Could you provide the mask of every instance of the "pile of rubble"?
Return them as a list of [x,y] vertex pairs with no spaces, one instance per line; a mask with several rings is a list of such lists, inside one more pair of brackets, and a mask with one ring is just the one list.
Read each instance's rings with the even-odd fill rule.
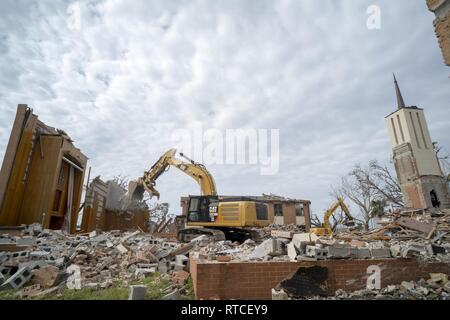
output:
[[368,232],[361,232],[353,231],[350,233],[339,233],[333,238],[348,241],[357,241],[365,243],[381,242],[390,249],[392,257],[417,257],[422,260],[431,261],[435,261],[450,262],[450,209],[429,209],[427,210],[401,210],[384,216],[379,223],[382,226]]
[[450,262],[450,210],[434,210],[399,211],[385,216],[380,223],[383,226],[367,232],[354,230],[336,233],[333,237],[318,237],[313,234],[302,234],[284,235],[292,241],[287,244],[287,253],[292,261],[307,260],[340,259],[348,258],[359,259],[398,258],[416,257],[422,260]]
[[204,237],[202,242],[197,242],[196,250],[193,254],[195,259],[204,259],[210,261],[214,261],[227,262],[232,260],[237,261],[245,261],[250,254],[254,251],[256,244],[253,240],[249,239],[241,244],[237,242],[225,241],[211,242],[208,238]]
[[340,289],[335,292],[334,296],[330,296],[326,297],[322,296],[295,297],[289,292],[282,289],[278,290],[272,289],[272,299],[277,300],[299,299],[304,300],[324,300],[322,299],[332,300],[389,300],[450,300],[450,283],[446,274],[439,273],[431,273],[429,280],[421,279],[418,281],[404,281],[399,285],[390,285],[380,290],[373,289],[373,290],[366,289],[349,292]]
[[[60,231],[43,229],[37,224],[22,227],[19,235],[6,234],[4,230],[0,238],[0,290],[17,289],[23,288],[21,296],[31,296],[30,292],[38,296],[56,292],[60,289],[66,287],[70,289],[93,288],[106,288],[111,286],[113,282],[119,280],[126,284],[132,281],[141,279],[153,273],[166,274],[172,273],[173,281],[182,287],[190,274],[186,272],[188,263],[187,253],[195,246],[195,242],[184,244],[157,239],[140,231],[123,233],[119,231],[114,231],[103,233],[92,232],[88,234],[72,236]],[[2,251],[1,247],[9,247],[9,250]],[[31,286],[22,288],[30,283]]]
[[319,237],[312,233],[301,232],[294,226],[270,226],[263,229],[263,241],[258,246],[253,240],[247,240],[242,244],[225,241],[206,243],[198,250],[197,257],[209,260],[234,261],[312,261],[328,259],[374,259],[415,257],[427,261],[435,261],[450,262],[450,210],[416,210],[414,211],[401,211],[385,216],[381,222],[382,226],[370,231],[341,231],[330,237]]
[[270,238],[274,236],[274,233],[289,234],[302,233],[306,232],[306,229],[304,225],[298,225],[292,224],[282,225],[272,224],[268,226],[257,230],[260,236],[260,239],[264,240]]

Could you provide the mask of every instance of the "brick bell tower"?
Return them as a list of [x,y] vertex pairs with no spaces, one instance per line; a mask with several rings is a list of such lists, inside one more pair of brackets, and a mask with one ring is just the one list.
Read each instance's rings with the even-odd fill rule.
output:
[[450,199],[448,182],[441,169],[428,128],[423,109],[415,106],[406,106],[398,84],[394,74],[394,81],[397,99],[397,110],[385,117],[385,120],[388,130],[392,147],[394,163],[398,179],[402,190],[405,206],[411,208],[422,209],[435,207],[436,208],[450,208]]

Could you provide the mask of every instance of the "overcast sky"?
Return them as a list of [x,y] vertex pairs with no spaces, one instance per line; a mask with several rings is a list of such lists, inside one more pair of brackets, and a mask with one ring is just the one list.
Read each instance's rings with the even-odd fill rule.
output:
[[[428,11],[424,0],[366,1],[247,0],[161,1],[147,0],[121,1],[117,0],[73,2],[65,1],[34,1],[0,0],[0,160],[4,155],[17,105],[27,103],[45,123],[65,130],[88,157],[93,177],[100,175],[106,180],[116,175],[138,177],[166,150],[173,146],[172,132],[198,121],[206,128],[227,129],[231,128],[280,129],[280,171],[274,176],[262,176],[257,165],[208,165],[214,177],[220,194],[256,195],[270,193],[311,200],[314,213],[321,213],[333,200],[329,194],[331,187],[357,163],[365,164],[372,158],[388,164],[392,154],[383,118],[396,108],[392,72],[396,73],[406,104],[424,107],[433,140],[450,150],[450,89],[449,68],[445,67],[433,28],[434,15]],[[172,214],[179,212],[179,196],[200,193],[195,181],[173,168],[158,180],[157,188],[162,193],[161,201],[170,201]],[[368,5],[377,4],[381,9],[381,30],[369,30],[366,26]]]

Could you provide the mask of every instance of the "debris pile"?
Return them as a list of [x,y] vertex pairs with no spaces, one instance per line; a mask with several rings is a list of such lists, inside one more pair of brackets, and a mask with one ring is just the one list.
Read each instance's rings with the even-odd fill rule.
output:
[[112,231],[104,233],[93,232],[86,234],[73,236],[61,231],[42,229],[38,223],[23,228],[20,236],[7,234],[3,231],[0,237],[0,247],[8,246],[10,250],[0,249],[0,290],[11,289],[19,290],[23,288],[21,293],[23,297],[40,295],[56,292],[60,288],[78,289],[85,288],[106,288],[111,286],[113,282],[119,280],[126,284],[132,281],[142,279],[151,274],[157,272],[167,277],[172,278],[174,285],[170,292],[179,291],[186,281],[188,258],[186,254],[194,247],[194,243],[183,244],[155,238],[148,234],[144,234],[139,231],[122,233],[118,231]]
[[324,299],[331,300],[392,300],[450,300],[450,283],[446,274],[438,273],[431,273],[429,280],[421,279],[418,281],[404,281],[398,285],[390,285],[380,290],[372,290],[366,289],[349,292],[340,289],[335,292],[334,296],[313,295],[301,297],[296,296],[294,291],[289,288],[272,289],[272,300],[279,300],[297,299],[308,300],[320,300]]
[[261,239],[266,239],[271,237],[292,238],[292,235],[296,233],[302,233],[306,232],[305,226],[303,225],[298,225],[292,224],[282,225],[272,224],[268,226],[258,229],[259,234]]
[[250,239],[241,244],[229,241],[209,242],[207,238],[198,243],[197,257],[211,261],[217,260],[217,256],[228,256],[230,261],[314,261],[328,259],[375,259],[416,257],[425,261],[433,261],[450,262],[450,210],[416,210],[414,211],[400,211],[385,216],[380,223],[381,227],[369,231],[343,230],[330,237],[320,237],[312,233],[299,232],[300,229],[293,225],[281,226],[272,225],[262,229],[262,242],[258,244]]
[[247,256],[252,253],[256,245],[254,241],[250,239],[246,240],[244,243],[240,244],[237,242],[225,241],[221,241],[215,242],[211,241],[206,237],[200,236],[203,238],[196,238],[201,241],[197,241],[196,252],[194,252],[194,258],[202,260],[228,262],[224,260],[232,261],[231,260],[243,261],[247,260]]
[[399,211],[385,216],[380,223],[381,227],[366,232],[356,230],[339,232],[331,237],[319,237],[308,233],[292,235],[292,241],[286,246],[291,261],[307,260],[338,259],[350,258],[357,259],[403,258],[414,257],[427,261],[433,261],[450,262],[450,210],[435,210],[412,210]]
[[371,243],[375,241],[382,242],[390,249],[392,257],[417,257],[423,260],[430,261],[435,261],[450,262],[450,209],[429,209],[427,210],[401,210],[384,216],[380,223],[381,227],[375,229],[368,232],[364,232],[340,233],[335,235],[335,239],[366,242]]

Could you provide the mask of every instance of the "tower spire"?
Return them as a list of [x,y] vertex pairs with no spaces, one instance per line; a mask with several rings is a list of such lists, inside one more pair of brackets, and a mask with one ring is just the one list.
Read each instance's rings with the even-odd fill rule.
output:
[[397,99],[397,103],[398,109],[404,108],[406,107],[400,90],[398,83],[396,79],[395,74],[393,74],[395,86],[396,93]]

